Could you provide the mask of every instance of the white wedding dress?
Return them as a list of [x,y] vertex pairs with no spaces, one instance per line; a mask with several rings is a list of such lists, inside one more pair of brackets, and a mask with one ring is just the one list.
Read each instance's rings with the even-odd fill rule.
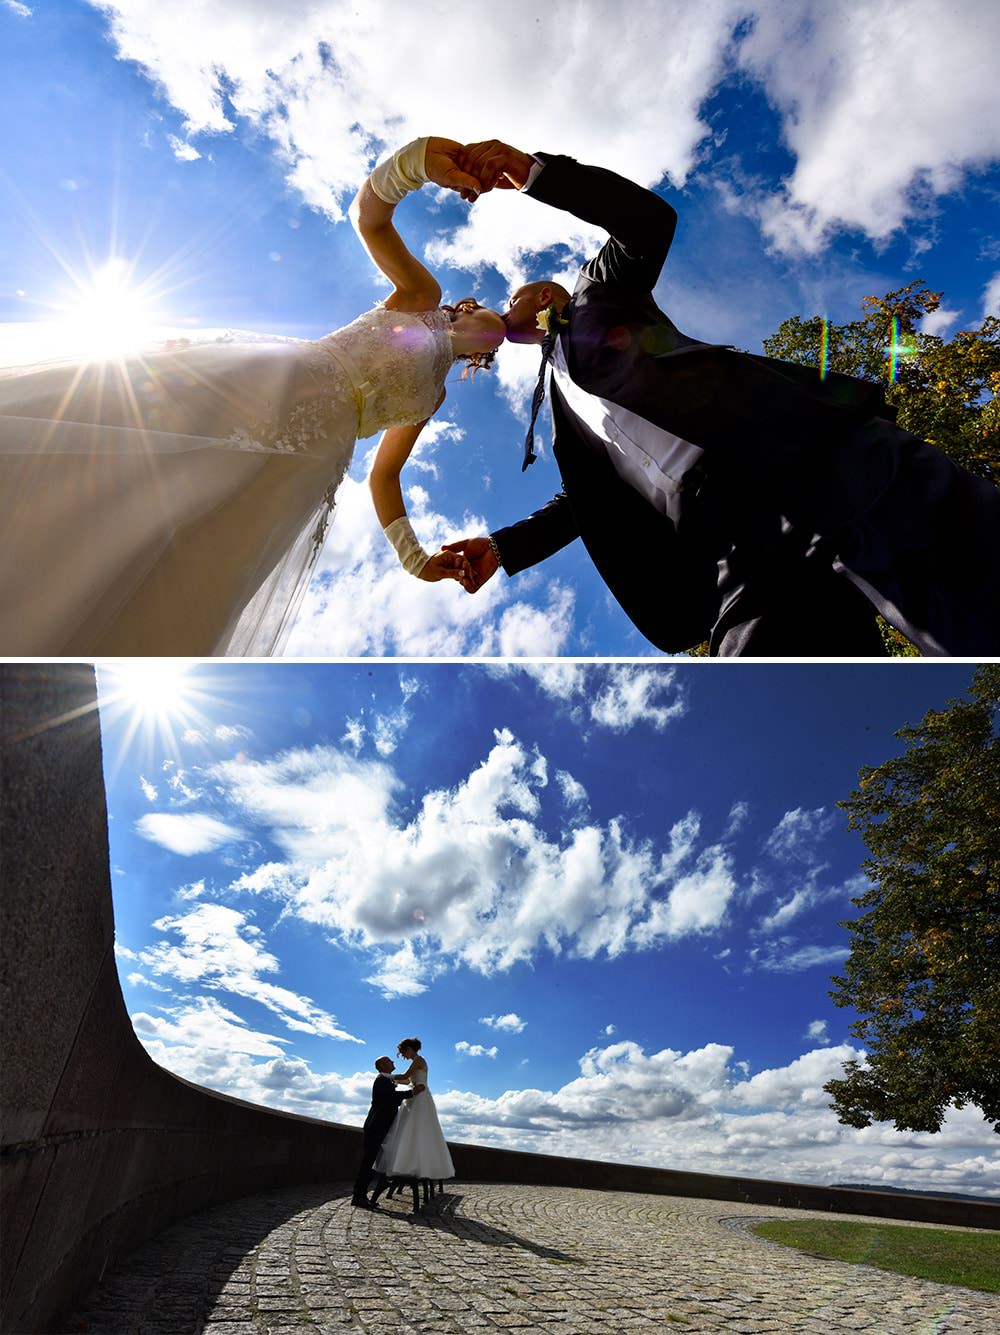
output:
[[449,314],[442,310],[411,314],[378,307],[317,342],[231,333],[216,341],[167,344],[124,360],[56,362],[0,370],[0,657],[85,655],[265,655],[280,651],[315,564],[356,440],[391,426],[420,422],[435,412],[452,359]]
[[[413,1178],[437,1181],[455,1177],[454,1166],[440,1126],[435,1104],[429,1086],[403,1103],[376,1157],[374,1169],[387,1177]],[[424,1064],[419,1075],[413,1072],[414,1083],[427,1083],[427,1068]]]

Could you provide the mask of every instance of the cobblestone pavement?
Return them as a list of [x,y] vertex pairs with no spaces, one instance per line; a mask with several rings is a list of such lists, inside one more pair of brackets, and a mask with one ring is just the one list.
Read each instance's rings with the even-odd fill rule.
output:
[[790,1332],[825,1335],[868,1330],[882,1335],[962,1332],[994,1335],[1000,1328],[1000,1301],[996,1297],[814,1257],[765,1242],[748,1231],[755,1219],[816,1217],[813,1212],[661,1196],[505,1185],[454,1184],[415,1217],[401,1198],[370,1212],[350,1206],[347,1185],[283,1189],[211,1209],[164,1232],[131,1255],[91,1296],[65,1329],[93,1335],[343,1335],[347,1332],[441,1333],[546,1331],[553,1335],[659,1331]]

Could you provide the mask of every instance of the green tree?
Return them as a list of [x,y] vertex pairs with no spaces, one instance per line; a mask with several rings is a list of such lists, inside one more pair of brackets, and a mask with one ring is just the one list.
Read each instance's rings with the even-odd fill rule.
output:
[[861,1128],[875,1121],[892,1121],[898,1129],[938,1132],[947,1106],[976,1103],[993,1124],[1000,1116],[1000,663],[979,666],[967,694],[898,732],[907,750],[877,767],[861,769],[858,787],[842,805],[871,852],[864,864],[872,888],[851,902],[864,911],[859,918],[841,924],[852,931],[851,953],[831,995],[838,1006],[852,1006],[862,1015],[850,1030],[866,1046],[867,1062],[846,1062],[844,1076],[825,1085],[840,1121]]

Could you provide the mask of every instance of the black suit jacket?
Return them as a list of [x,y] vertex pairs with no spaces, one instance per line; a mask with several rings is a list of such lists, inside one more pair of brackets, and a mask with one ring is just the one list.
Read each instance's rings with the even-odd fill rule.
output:
[[806,550],[794,531],[797,523],[806,535],[842,524],[862,504],[872,482],[836,465],[836,446],[872,416],[890,414],[879,386],[834,373],[821,380],[815,370],[698,341],[682,334],[651,296],[674,235],[677,214],[667,201],[608,170],[582,165],[567,157],[537,154],[545,166],[527,193],[611,233],[601,251],[583,267],[569,308],[570,326],[560,335],[571,379],[585,391],[609,399],[706,451],[700,464],[683,480],[678,524],[662,515],[616,474],[603,445],[568,407],[552,382],[553,448],[564,488],[540,511],[494,534],[507,574],[538,563],[579,535],[612,593],[641,632],[658,648],[675,653],[707,637],[720,612],[719,561],[736,544],[738,564],[753,566],[753,551],[770,550],[769,567],[775,568],[774,549]]
[[372,1092],[372,1104],[363,1127],[363,1132],[365,1145],[381,1145],[395,1118],[402,1102],[413,1097],[413,1091],[399,1091],[390,1077],[379,1074],[373,1083]]

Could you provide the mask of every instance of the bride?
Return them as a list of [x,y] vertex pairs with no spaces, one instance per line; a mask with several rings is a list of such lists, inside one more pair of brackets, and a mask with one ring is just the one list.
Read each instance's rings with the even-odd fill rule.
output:
[[447,307],[435,277],[410,253],[392,222],[395,206],[409,192],[429,181],[475,199],[479,183],[459,169],[456,142],[432,136],[409,144],[377,167],[355,198],[350,215],[369,255],[394,286],[390,297],[349,325],[316,341],[239,334],[201,343],[182,340],[118,360],[43,363],[0,371],[0,656],[273,654],[281,650],[315,564],[356,439],[383,431],[370,481],[376,513],[405,570],[423,580],[468,579],[465,557],[442,550],[430,556],[419,547],[407,520],[398,476],[425,422],[443,402],[445,378],[455,359],[486,366],[505,336],[503,317],[469,299]]
[[454,1177],[454,1166],[440,1126],[436,1109],[429,1087],[427,1062],[420,1056],[421,1042],[416,1038],[407,1038],[399,1043],[397,1052],[410,1065],[405,1072],[394,1077],[396,1083],[421,1084],[427,1087],[402,1105],[376,1157],[374,1170],[386,1179],[397,1178],[437,1181]]

